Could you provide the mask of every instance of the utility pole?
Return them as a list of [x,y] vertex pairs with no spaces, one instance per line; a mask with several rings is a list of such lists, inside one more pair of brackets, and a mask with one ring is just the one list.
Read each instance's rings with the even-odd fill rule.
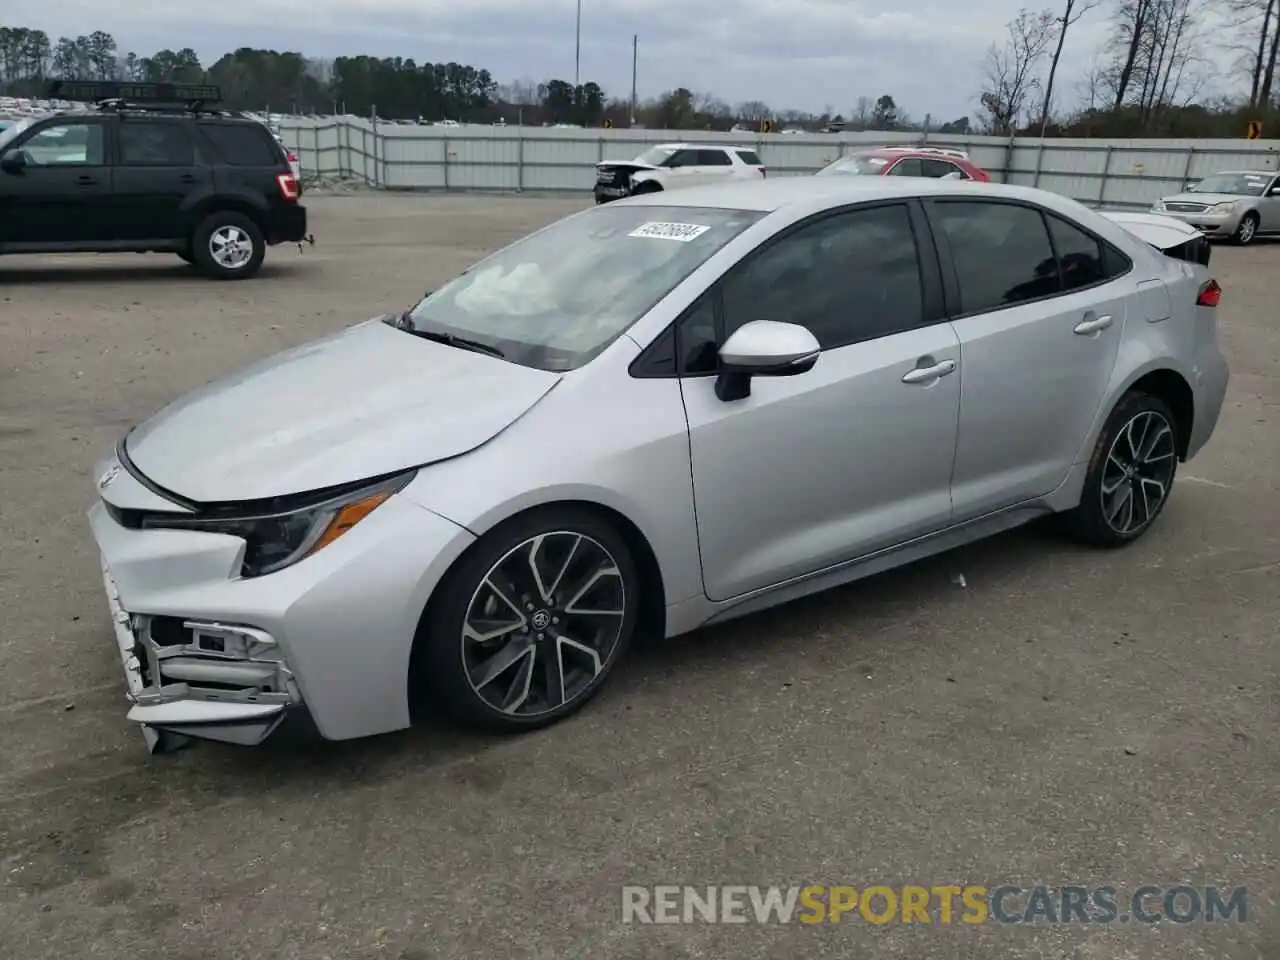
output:
[[637,70],[638,48],[638,35],[633,35],[633,63],[630,119],[630,125],[634,127],[636,120],[637,92]]
[[582,0],[578,0],[577,5],[577,13],[575,39],[575,91],[580,85],[580,66],[581,34],[581,20]]

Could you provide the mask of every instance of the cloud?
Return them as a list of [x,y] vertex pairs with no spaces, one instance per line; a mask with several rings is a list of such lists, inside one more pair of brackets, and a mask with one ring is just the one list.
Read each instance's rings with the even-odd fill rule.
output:
[[[1003,38],[1003,24],[1013,17],[1021,0],[972,0],[962,5],[925,0],[742,0],[729,4],[695,4],[688,0],[582,0],[581,78],[595,80],[614,96],[630,94],[632,34],[639,34],[638,84],[642,98],[680,85],[733,102],[760,99],[777,108],[849,110],[859,97],[889,94],[913,116],[944,120],[975,112],[985,49]],[[457,61],[487,68],[498,80],[574,78],[576,0],[358,0],[228,0],[212,5],[177,4],[169,0],[137,0],[115,5],[69,0],[6,0],[3,21],[39,27],[56,36],[102,29],[113,34],[122,48],[145,54],[164,47],[193,46],[207,63],[237,46],[299,50],[311,56],[372,55],[413,57],[420,61]],[[1067,98],[1108,29],[1100,10],[1074,28],[1064,57],[1059,88]]]

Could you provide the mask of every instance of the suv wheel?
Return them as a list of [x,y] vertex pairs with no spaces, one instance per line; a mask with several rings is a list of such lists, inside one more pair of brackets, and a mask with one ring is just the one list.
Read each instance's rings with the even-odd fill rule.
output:
[[193,254],[196,264],[207,274],[217,280],[248,279],[259,271],[265,255],[265,241],[260,229],[249,217],[234,211],[217,211],[207,217],[197,228],[193,237]]

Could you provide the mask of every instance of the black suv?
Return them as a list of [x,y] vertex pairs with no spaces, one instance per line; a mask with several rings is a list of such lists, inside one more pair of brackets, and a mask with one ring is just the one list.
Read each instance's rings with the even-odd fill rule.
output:
[[308,242],[306,209],[299,201],[302,190],[286,152],[263,122],[236,113],[208,108],[220,99],[216,86],[55,81],[49,96],[95,103],[93,108],[25,120],[0,133],[0,254],[68,252],[172,252],[217,279],[245,279],[259,271],[268,245]]

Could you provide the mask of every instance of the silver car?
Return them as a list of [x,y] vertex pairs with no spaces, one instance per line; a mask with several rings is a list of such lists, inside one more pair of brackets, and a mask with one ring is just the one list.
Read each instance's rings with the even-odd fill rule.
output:
[[1216,173],[1188,186],[1186,192],[1158,200],[1151,208],[1151,212],[1181,220],[1211,237],[1228,238],[1238,244],[1249,244],[1259,235],[1280,234],[1280,176],[1274,171],[1225,171]]
[[573,214],[486,258],[403,313],[374,319],[282,354],[180,399],[127,434],[96,476],[100,501],[89,511],[135,720],[155,750],[189,736],[251,744],[268,737],[287,713],[309,714],[322,736],[341,740],[403,728],[427,708],[473,724],[515,731],[559,721],[595,695],[637,632],[673,636],[868,575],[1056,512],[1087,542],[1117,547],[1143,535],[1166,505],[1178,462],[1196,456],[1214,431],[1229,378],[1214,320],[1220,289],[1203,265],[1168,256],[1121,225],[1070,200],[1034,189],[925,179],[822,177],[734,184],[626,199]]

